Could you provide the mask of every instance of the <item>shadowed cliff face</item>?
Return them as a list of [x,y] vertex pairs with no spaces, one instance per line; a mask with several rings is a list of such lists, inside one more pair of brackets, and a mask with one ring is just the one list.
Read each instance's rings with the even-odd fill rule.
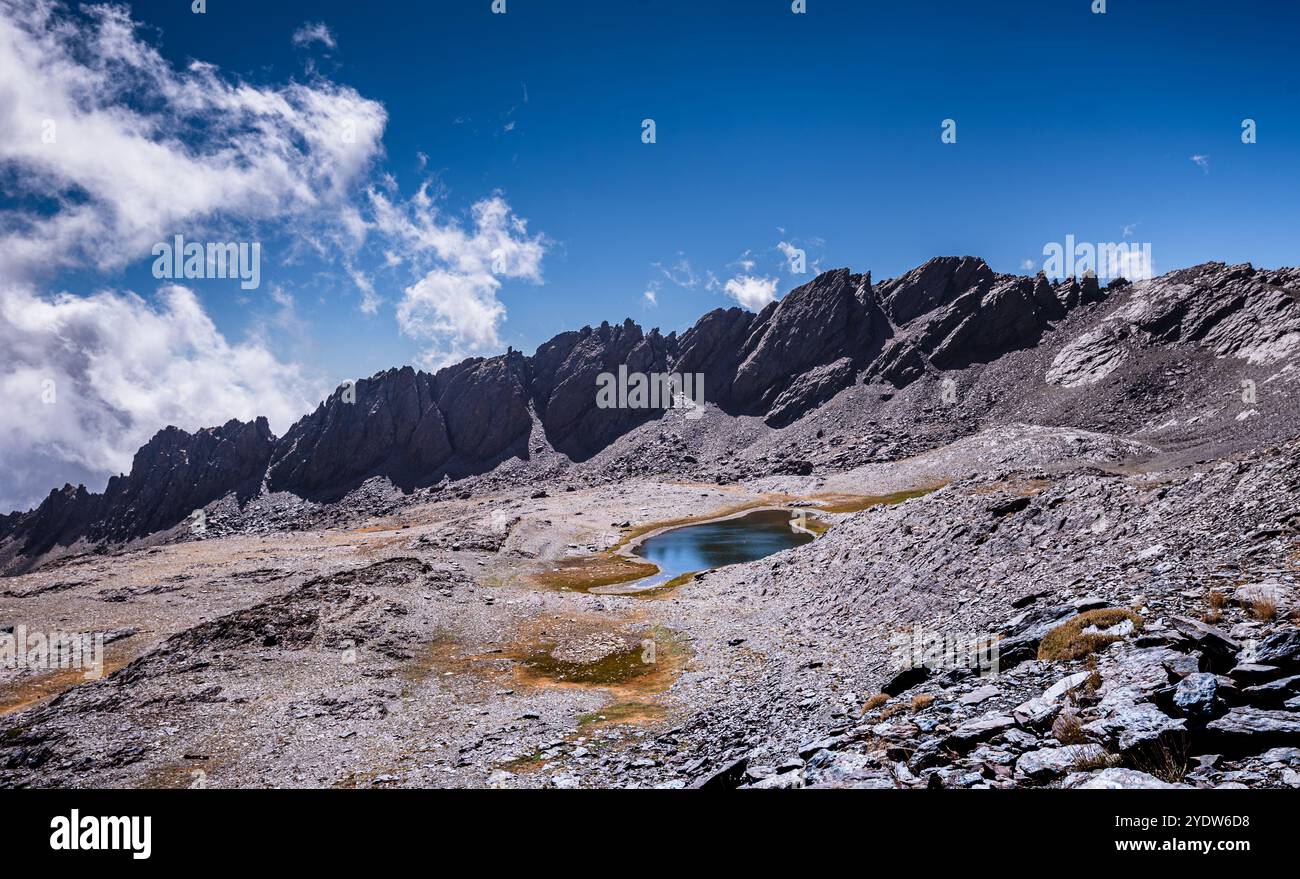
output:
[[598,376],[603,373],[615,374],[623,364],[629,373],[664,374],[670,370],[670,353],[676,349],[676,334],[664,338],[656,329],[647,334],[628,318],[621,326],[613,327],[608,324],[563,334],[542,345],[531,359],[532,400],[548,439],[553,447],[576,460],[586,459],[626,432],[661,413],[656,409],[601,409],[596,405],[595,394]]
[[200,430],[190,434],[171,426],[160,432],[135,455],[129,477],[111,479],[104,495],[104,517],[95,531],[106,538],[119,539],[168,527],[206,504],[234,490],[246,495],[257,492],[273,448],[274,438],[264,417],[249,423],[231,420],[221,427]]
[[408,489],[449,468],[473,471],[527,438],[531,423],[528,406],[528,362],[521,354],[513,351],[501,357],[468,360],[431,375],[403,366],[339,388],[310,415],[299,421],[276,444],[268,473],[268,489],[329,498],[345,491],[360,480],[379,474]]
[[268,488],[309,494],[334,490],[370,473],[382,473],[400,484],[439,467],[453,454],[446,423],[437,404],[434,377],[403,366],[338,389],[311,414],[300,420],[277,442],[268,473]]
[[472,471],[495,459],[516,443],[526,443],[531,421],[529,410],[529,361],[519,352],[511,351],[505,355],[486,359],[473,359],[439,371],[435,377],[438,407],[443,413],[453,451]]
[[0,556],[11,570],[59,545],[124,541],[179,525],[197,509],[234,491],[242,500],[268,489],[332,501],[374,475],[407,489],[491,469],[508,457],[526,458],[534,420],[551,446],[577,462],[588,458],[664,410],[599,408],[596,399],[597,375],[618,372],[703,374],[705,398],[728,416],[760,416],[772,428],[792,424],[857,382],[887,382],[899,389],[924,376],[991,363],[1009,353],[1033,347],[1078,309],[1102,303],[1085,315],[1086,328],[1065,340],[1045,373],[1015,378],[1028,388],[1085,386],[1118,375],[1145,350],[1188,344],[1248,363],[1273,362],[1300,354],[1300,269],[1266,271],[1209,262],[1133,286],[1121,281],[1102,289],[1093,278],[1060,281],[996,274],[977,257],[941,257],[874,287],[870,276],[839,269],[823,273],[755,314],[738,308],[711,310],[680,337],[644,330],[631,321],[563,333],[540,346],[531,358],[512,350],[497,357],[472,359],[430,374],[402,366],[340,388],[276,440],[263,418],[188,433],[171,426],[159,432],[136,455],[129,475],[112,478],[103,495],[66,485],[29,512],[0,516]]
[[90,493],[82,486],[53,491],[33,512],[8,518],[0,537],[11,537],[22,542],[19,552],[28,557],[40,555],[57,544],[67,545],[79,540],[117,542],[172,527],[208,503],[234,491],[246,496],[257,493],[275,442],[264,417],[248,423],[232,420],[222,426],[189,433],[172,426],[160,431],[135,454],[130,475],[111,478],[103,495]]
[[1104,298],[1095,278],[1069,279],[1053,287],[1041,272],[1037,278],[995,275],[982,260],[966,257],[937,258],[897,279],[883,283],[877,292],[882,307],[898,329],[869,368],[869,374],[898,386],[906,385],[929,370],[961,369],[976,363],[991,361],[1010,351],[1035,346],[1044,332],[1073,309]]
[[786,424],[824,402],[852,381],[856,370],[874,358],[892,330],[871,289],[870,276],[854,275],[844,268],[826,273],[787,294],[763,325],[752,330],[743,362],[739,366],[731,389],[734,400],[756,414],[767,414],[769,424]]

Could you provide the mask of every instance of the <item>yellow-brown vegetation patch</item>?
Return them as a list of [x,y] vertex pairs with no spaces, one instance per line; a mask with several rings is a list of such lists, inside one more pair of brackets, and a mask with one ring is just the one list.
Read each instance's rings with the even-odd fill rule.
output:
[[1132,634],[1139,632],[1143,626],[1143,618],[1130,610],[1122,608],[1105,608],[1082,613],[1051,630],[1041,641],[1037,658],[1041,660],[1070,661],[1095,653],[1123,638],[1101,632],[1084,632],[1090,628],[1105,630],[1128,620],[1133,623]]
[[876,506],[896,504],[926,495],[941,488],[946,483],[938,483],[901,491],[878,495],[823,494],[814,496],[814,500],[822,501],[818,509],[830,513],[854,513]]
[[[75,686],[91,682],[86,676],[87,668],[67,668],[27,676],[0,686],[0,716],[16,712],[48,700]],[[102,674],[106,677],[124,666],[136,655],[126,643],[134,639],[126,638],[104,649]]]
[[588,592],[593,589],[632,581],[656,574],[660,569],[652,563],[639,561],[611,552],[560,559],[551,563],[547,570],[534,573],[529,578],[536,584],[547,588],[580,592]]

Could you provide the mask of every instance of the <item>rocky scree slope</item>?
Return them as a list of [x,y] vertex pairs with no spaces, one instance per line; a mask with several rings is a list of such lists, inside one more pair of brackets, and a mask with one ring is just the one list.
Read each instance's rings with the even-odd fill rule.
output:
[[[24,571],[51,553],[105,548],[176,526],[205,505],[233,495],[238,504],[279,492],[329,505],[378,476],[402,491],[496,471],[527,475],[532,458],[547,455],[547,471],[595,460],[584,473],[587,481],[687,468],[691,477],[723,481],[770,472],[808,472],[900,457],[1006,422],[1053,424],[1119,433],[1139,432],[1157,445],[1194,445],[1214,436],[1245,448],[1295,434],[1295,360],[1300,348],[1300,271],[1205,264],[1135,285],[997,274],[976,257],[942,257],[880,284],[842,268],[824,273],[755,314],[738,308],[712,310],[681,336],[643,330],[631,321],[562,333],[529,357],[513,350],[496,357],[471,359],[429,375],[403,366],[341,388],[277,439],[262,420],[188,432],[169,426],[138,451],[130,475],[115,477],[102,495],[72,485],[54,491],[33,511],[0,516],[0,571]],[[635,372],[702,373],[710,414],[691,427],[710,442],[688,450],[679,442],[658,455],[644,443],[661,410],[599,409],[595,399],[595,377],[622,365]],[[1273,402],[1255,408],[1230,405],[1246,376]],[[849,435],[878,439],[867,449],[826,448]],[[952,379],[958,402],[941,405],[941,382]],[[778,443],[787,449],[769,458],[763,451]]]
[[[846,519],[813,544],[756,563],[713,571],[677,595],[676,624],[733,657],[684,677],[678,699],[696,708],[676,728],[643,747],[646,769],[628,768],[621,782],[680,786],[1067,787],[1300,787],[1300,442],[1213,464],[1124,477],[1088,467],[1057,475],[1014,469],[990,472],[895,506],[875,507]],[[906,647],[927,643],[918,633],[955,645],[969,637],[998,643],[998,674],[983,676],[976,662],[921,662]],[[1099,640],[1076,654],[1044,648],[1048,634],[1070,624]],[[699,607],[707,607],[714,618],[701,624]]]

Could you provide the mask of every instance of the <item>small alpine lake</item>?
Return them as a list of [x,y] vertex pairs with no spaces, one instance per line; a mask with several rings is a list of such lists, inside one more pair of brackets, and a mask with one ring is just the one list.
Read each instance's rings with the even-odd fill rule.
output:
[[635,582],[638,591],[659,586],[683,575],[756,560],[790,548],[812,542],[814,534],[794,528],[790,509],[768,510],[755,511],[735,517],[672,528],[646,538],[633,549],[634,554],[660,567],[660,574]]

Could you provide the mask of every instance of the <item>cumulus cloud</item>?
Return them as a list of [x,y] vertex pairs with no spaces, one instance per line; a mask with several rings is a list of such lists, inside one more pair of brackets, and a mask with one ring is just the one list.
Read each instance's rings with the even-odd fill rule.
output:
[[203,228],[231,215],[255,221],[311,214],[325,222],[379,154],[386,115],[381,105],[328,81],[260,88],[222,75],[215,66],[196,61],[178,71],[136,36],[136,26],[123,6],[92,6],[75,15],[50,2],[0,6],[0,166],[13,186],[0,238],[0,264],[11,279],[69,267],[117,268],[148,255],[153,243],[180,232],[196,237]]
[[[44,293],[39,286],[62,270],[112,271],[149,258],[153,244],[180,233],[193,241],[215,231],[282,223],[319,247],[358,246],[369,226],[350,203],[380,152],[385,110],[356,92],[321,80],[277,87],[249,85],[197,60],[178,71],[141,39],[124,6],[88,6],[74,12],[47,0],[0,5],[0,171],[7,199],[0,211],[0,386],[8,405],[0,408],[0,508],[24,508],[66,479],[100,490],[109,476],[128,469],[135,449],[166,424],[189,429],[265,414],[281,432],[319,397],[319,385],[306,379],[300,366],[277,358],[259,326],[244,343],[226,340],[189,288],[165,286],[153,303],[131,292],[105,290],[86,296]],[[291,302],[282,290],[271,288],[282,321],[292,318]]]
[[293,34],[292,41],[295,46],[305,47],[318,43],[331,50],[336,48],[336,41],[332,32],[323,22],[305,22]]
[[776,299],[777,277],[758,277],[747,275],[740,275],[728,280],[724,286],[724,292],[744,308],[757,311]]
[[403,332],[414,338],[433,341],[436,345],[423,356],[428,365],[435,367],[457,362],[476,351],[487,351],[499,348],[498,325],[505,317],[507,311],[496,295],[499,284],[490,274],[457,272],[444,269],[435,269],[403,291],[403,298],[398,308],[398,319]]
[[56,473],[101,491],[109,475],[128,471],[135,450],[166,424],[190,430],[212,425],[214,413],[246,420],[265,414],[276,432],[282,432],[317,399],[315,383],[297,365],[283,362],[260,340],[232,345],[218,331],[191,290],[176,285],[161,289],[155,305],[130,292],[102,291],[86,297],[65,294],[44,298],[26,287],[0,286],[0,346],[6,353],[0,384],[5,406],[0,407],[0,446],[3,450],[4,479],[0,481],[0,510],[27,509],[53,488]]
[[494,352],[500,348],[498,329],[506,317],[506,308],[498,297],[502,278],[542,283],[542,262],[547,247],[545,236],[528,234],[527,221],[515,215],[505,199],[497,194],[473,204],[468,225],[454,217],[444,216],[426,183],[409,201],[396,201],[376,188],[369,193],[374,216],[374,228],[391,244],[390,251],[398,264],[409,264],[422,273],[417,281],[404,289],[397,311],[399,326],[404,334],[429,344],[422,357],[423,366],[435,367],[459,361],[467,356]]
[[[66,480],[101,489],[109,476],[128,469],[134,449],[168,423],[188,430],[266,414],[278,433],[303,414],[324,389],[273,342],[304,333],[292,296],[271,279],[268,301],[279,307],[269,319],[253,322],[243,342],[226,339],[187,287],[165,287],[152,299],[110,288],[85,296],[48,290],[64,271],[109,273],[152,259],[152,245],[180,233],[188,240],[261,239],[263,231],[288,237],[290,262],[303,250],[337,266],[361,293],[360,310],[374,315],[384,303],[374,273],[409,272],[395,312],[399,331],[428,343],[425,366],[500,349],[498,329],[507,312],[497,296],[504,278],[540,283],[545,244],[498,194],[478,201],[466,217],[447,216],[427,186],[403,200],[392,177],[377,173],[387,115],[381,104],[316,75],[304,83],[252,85],[199,60],[177,69],[141,38],[125,6],[90,5],[73,10],[51,0],[0,2],[0,174],[7,196],[0,210],[0,387],[13,406],[0,415],[0,508],[26,506]],[[297,45],[334,47],[334,35],[322,24],[308,22],[293,35]],[[53,387],[55,403],[42,402]]]

